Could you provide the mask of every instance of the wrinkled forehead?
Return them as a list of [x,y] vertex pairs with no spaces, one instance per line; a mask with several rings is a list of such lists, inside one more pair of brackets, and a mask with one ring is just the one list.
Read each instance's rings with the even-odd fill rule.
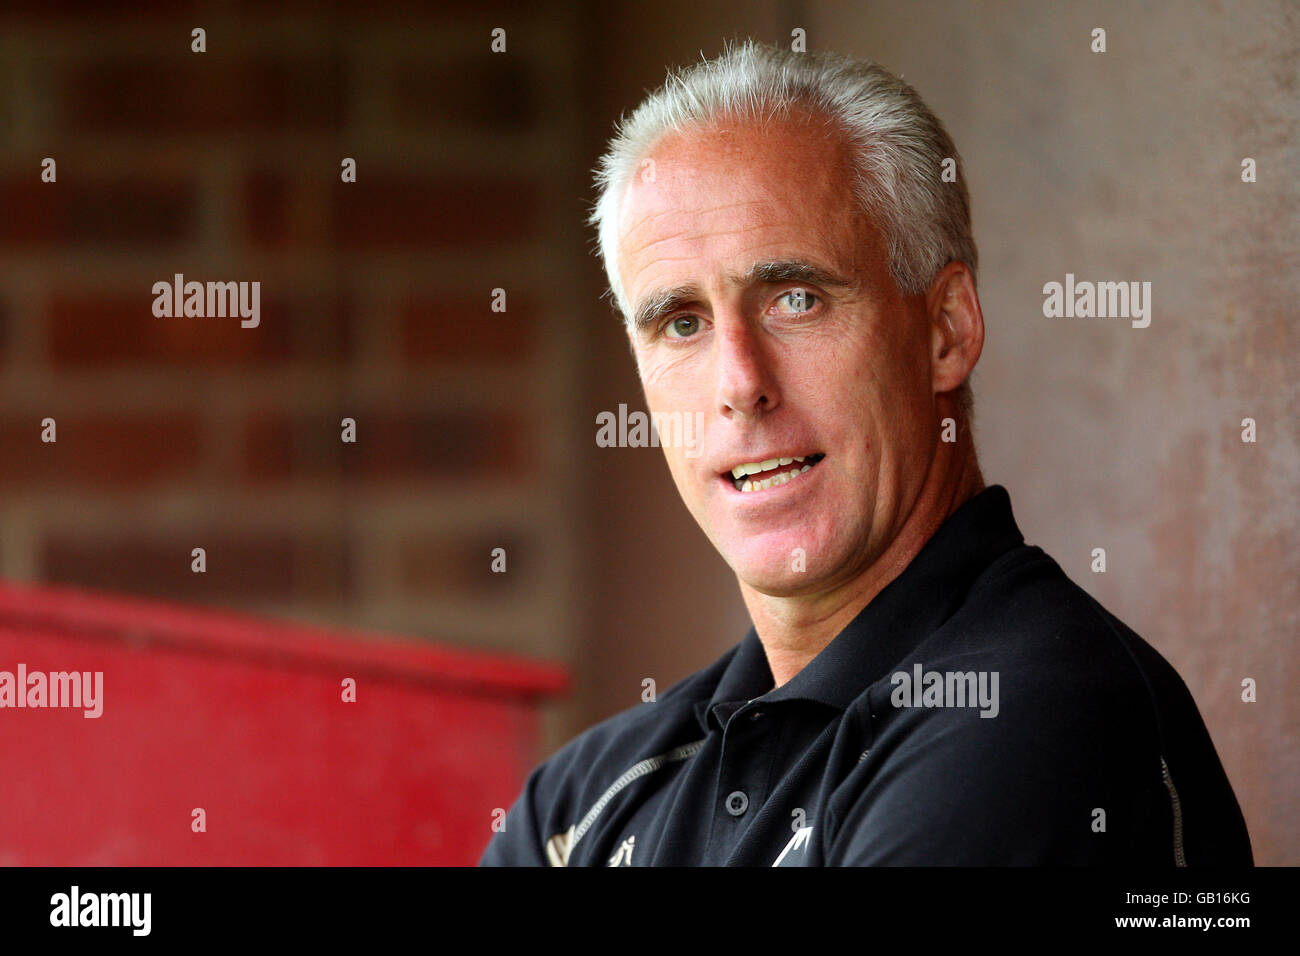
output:
[[874,234],[855,202],[852,157],[844,136],[812,114],[798,114],[763,122],[722,122],[665,135],[648,150],[624,191],[619,220],[618,266],[629,298],[648,281],[726,260],[731,268],[745,268],[744,258],[813,257],[843,269],[853,268]]

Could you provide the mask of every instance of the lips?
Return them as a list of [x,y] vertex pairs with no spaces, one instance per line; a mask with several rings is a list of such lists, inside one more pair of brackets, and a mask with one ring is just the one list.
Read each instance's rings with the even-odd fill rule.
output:
[[812,469],[826,456],[822,452],[809,455],[778,456],[756,462],[747,462],[736,465],[731,469],[729,474],[724,473],[723,478],[730,481],[737,491],[746,492],[759,491],[785,483]]

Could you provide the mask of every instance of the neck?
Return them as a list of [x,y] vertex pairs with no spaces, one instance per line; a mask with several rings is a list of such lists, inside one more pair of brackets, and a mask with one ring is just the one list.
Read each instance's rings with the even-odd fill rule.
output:
[[985,487],[968,433],[957,446],[965,446],[969,451],[961,456],[953,452],[954,444],[939,445],[922,489],[898,533],[874,562],[853,579],[824,592],[793,597],[776,597],[758,592],[741,581],[741,592],[763,645],[777,688],[792,678],[846,627],[884,588],[900,574],[953,512]]

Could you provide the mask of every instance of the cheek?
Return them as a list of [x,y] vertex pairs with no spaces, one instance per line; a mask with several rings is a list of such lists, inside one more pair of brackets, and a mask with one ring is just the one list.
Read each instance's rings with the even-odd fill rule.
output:
[[707,502],[711,489],[708,483],[710,476],[702,474],[684,454],[681,449],[664,449],[664,455],[672,481],[683,503],[700,526],[707,529],[711,524],[708,518]]
[[668,353],[663,349],[651,347],[640,347],[635,350],[638,373],[644,390],[652,408],[669,410],[666,400],[674,400],[680,403],[692,391],[692,378],[687,373],[686,356]]
[[856,430],[879,420],[894,384],[889,377],[889,365],[881,342],[864,336],[847,342],[842,338],[834,340],[829,348],[818,349],[811,359],[806,388],[815,408],[819,408],[824,414],[824,422],[843,434]]
[[896,319],[873,323],[872,334],[862,336],[855,348],[842,350],[839,361],[849,364],[844,371],[846,380],[852,380],[862,397],[862,403],[882,416],[882,426],[887,420],[899,417],[911,418],[918,407],[927,403],[930,395],[929,361],[926,340],[918,334],[912,316],[901,309]]
[[698,476],[693,473],[688,463],[684,458],[680,449],[664,449],[664,455],[671,475],[680,492],[685,496],[693,494],[697,488]]
[[928,378],[918,376],[912,345],[902,335],[862,334],[836,337],[829,349],[819,346],[806,355],[808,372],[802,376],[802,392],[816,414],[829,445],[848,453],[851,472],[863,467],[872,472],[882,460],[909,453],[905,450],[917,431],[916,421],[925,415]]

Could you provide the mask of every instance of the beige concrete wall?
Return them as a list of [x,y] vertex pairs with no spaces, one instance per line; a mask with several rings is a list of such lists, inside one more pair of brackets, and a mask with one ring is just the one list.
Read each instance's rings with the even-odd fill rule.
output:
[[[982,256],[980,287],[989,336],[976,378],[977,433],[987,480],[1008,486],[1025,536],[1051,553],[1073,577],[1175,664],[1197,700],[1240,798],[1260,863],[1298,863],[1297,671],[1300,433],[1296,426],[1298,226],[1300,7],[1285,2],[1076,4],[930,2],[892,5],[759,3],[741,13],[709,3],[670,3],[592,14],[587,23],[595,77],[585,108],[594,121],[585,149],[593,163],[608,122],[662,78],[663,66],[717,52],[724,35],[782,41],[794,26],[807,29],[809,46],[873,57],[909,79],[949,126],[963,155]],[[665,465],[650,452],[592,457],[591,518],[586,538],[592,617],[580,664],[579,725],[638,702],[642,677],[655,677],[660,687],[709,662],[742,635],[747,623],[730,574],[676,499]],[[1043,285],[1070,273],[1080,280],[1152,282],[1152,324],[1139,330],[1123,319],[1051,319],[1043,317]],[[632,364],[614,321],[596,310],[584,413],[640,400]],[[1241,182],[1242,158],[1256,159],[1258,182]],[[1257,443],[1239,440],[1245,416],[1257,421]],[[1094,27],[1106,29],[1107,52],[1089,51]],[[1241,681],[1258,681],[1258,702],[1241,701]],[[1105,548],[1107,572],[1090,571],[1091,551]],[[600,277],[592,263],[587,290],[598,294]]]

